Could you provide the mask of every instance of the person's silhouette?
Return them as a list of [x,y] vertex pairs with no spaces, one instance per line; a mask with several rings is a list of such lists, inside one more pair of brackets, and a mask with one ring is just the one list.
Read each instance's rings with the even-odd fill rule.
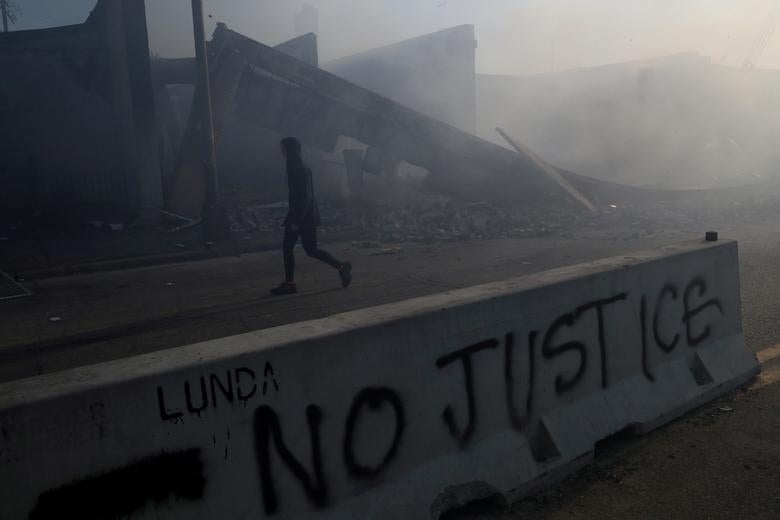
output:
[[344,289],[352,282],[352,266],[350,262],[342,262],[318,247],[316,228],[321,224],[319,210],[314,194],[312,172],[302,159],[300,141],[294,137],[286,137],[280,142],[282,153],[286,160],[286,171],[288,183],[288,194],[289,206],[288,213],[283,223],[284,231],[283,247],[285,274],[285,281],[270,291],[273,295],[296,294],[294,248],[300,236],[304,250],[308,256],[315,258],[337,269]]

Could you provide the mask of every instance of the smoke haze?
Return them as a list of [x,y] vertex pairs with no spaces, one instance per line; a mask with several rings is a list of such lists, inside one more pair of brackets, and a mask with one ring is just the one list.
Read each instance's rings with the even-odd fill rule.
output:
[[[780,78],[772,71],[752,71],[742,68],[746,55],[775,7],[775,0],[492,0],[204,0],[208,34],[218,22],[263,43],[275,45],[296,36],[294,17],[306,4],[317,8],[320,63],[462,24],[474,24],[477,42],[476,65],[477,134],[505,146],[494,130],[501,125],[553,163],[595,177],[648,186],[680,187],[742,182],[771,174],[779,158],[774,145],[780,114],[776,109]],[[162,57],[193,56],[190,0],[146,0],[151,52]],[[96,0],[75,0],[64,3],[51,0],[26,0],[16,29],[81,22],[86,17]],[[420,93],[411,96],[364,85],[411,107],[432,106],[431,95],[454,98],[446,84],[456,85],[460,79],[439,77],[435,85],[414,86]],[[762,69],[780,69],[780,37],[771,39],[757,66]],[[650,59],[690,52],[695,65],[679,66],[667,60],[624,65],[617,69],[592,67]],[[451,123],[461,118],[429,112],[432,116]],[[401,82],[420,75],[409,71],[398,75]],[[399,63],[415,61],[394,56]]]
[[[264,43],[275,44],[295,36],[293,17],[304,4],[309,3],[319,9],[321,55],[324,61],[460,24],[475,24],[480,47],[477,60],[477,72],[496,74],[527,74],[625,61],[683,52],[696,52],[712,57],[713,62],[736,65],[741,63],[775,2],[771,0],[591,0],[488,0],[205,0],[209,32],[217,21]],[[189,0],[157,0],[146,2],[153,52],[165,57],[192,56],[190,5]],[[24,0],[17,29],[80,23],[94,4],[94,0]],[[780,37],[770,43],[761,62],[762,67],[780,68]]]

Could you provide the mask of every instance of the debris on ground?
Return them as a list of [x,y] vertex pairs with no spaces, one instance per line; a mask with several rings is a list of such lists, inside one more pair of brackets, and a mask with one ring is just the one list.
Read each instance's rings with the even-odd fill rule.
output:
[[708,410],[705,415],[712,421],[722,415],[728,414],[733,412],[736,410],[729,406],[726,405],[715,408]]
[[96,220],[92,220],[87,223],[97,230],[106,231],[110,231],[115,232],[124,230],[124,225],[120,223],[106,223],[102,221]]
[[[452,200],[438,200],[434,204],[394,206],[379,203],[350,206],[320,205],[323,235],[349,235],[355,237],[352,242],[353,247],[371,249],[387,243],[416,242],[429,243],[468,240],[541,237],[555,234],[583,223],[589,216],[568,209],[542,208],[523,206],[498,206],[487,202],[465,203]],[[280,224],[286,215],[287,207],[279,205],[260,205],[248,207],[234,208],[228,213],[233,233],[281,234]]]
[[403,253],[403,249],[399,247],[393,247],[391,248],[383,248],[379,251],[371,254],[374,256],[389,255],[395,255]]
[[367,241],[352,241],[352,247],[357,248],[365,249],[376,248],[380,247],[380,242],[371,241],[365,240]]

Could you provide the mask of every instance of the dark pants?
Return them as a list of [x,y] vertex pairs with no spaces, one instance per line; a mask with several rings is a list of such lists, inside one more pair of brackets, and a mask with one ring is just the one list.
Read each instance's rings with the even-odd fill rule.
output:
[[285,227],[284,236],[283,247],[286,282],[293,282],[295,269],[294,248],[300,236],[304,250],[309,257],[315,258],[337,269],[341,269],[342,263],[335,258],[329,253],[318,248],[316,232],[316,227],[305,227],[293,232],[289,227]]

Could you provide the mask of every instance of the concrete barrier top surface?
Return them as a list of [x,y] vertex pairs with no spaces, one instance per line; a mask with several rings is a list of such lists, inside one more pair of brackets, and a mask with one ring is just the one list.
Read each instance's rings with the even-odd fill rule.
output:
[[498,493],[516,497],[586,461],[599,440],[629,427],[644,432],[746,381],[758,368],[742,337],[737,244],[731,240],[712,243],[696,241],[376,307],[18,381],[0,384],[0,518],[275,518],[434,518],[462,502]]
[[112,361],[0,384],[0,410],[24,403],[61,395],[68,392],[81,391],[108,383],[116,383],[222,360],[238,355],[273,348],[282,348],[286,345],[302,341],[315,341],[321,337],[360,327],[366,328],[389,322],[484,299],[566,282],[573,279],[597,275],[611,270],[635,266],[683,254],[715,248],[733,248],[736,256],[737,242],[733,240],[721,240],[717,242],[693,241],[672,244],[657,249],[637,252],[554,269],[510,279],[344,313],[312,321],[291,324],[208,341],[120,360]]

